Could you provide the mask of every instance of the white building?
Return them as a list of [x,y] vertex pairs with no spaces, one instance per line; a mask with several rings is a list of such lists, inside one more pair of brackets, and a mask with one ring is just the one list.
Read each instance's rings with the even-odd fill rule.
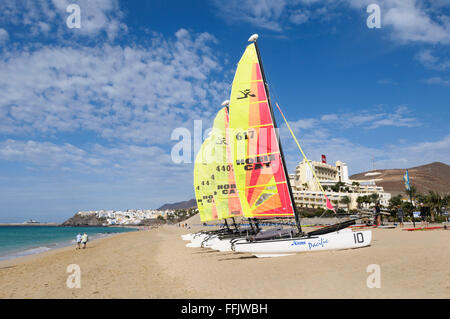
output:
[[[391,193],[386,193],[382,187],[376,185],[374,180],[368,181],[358,181],[349,179],[348,168],[347,164],[340,161],[337,161],[335,166],[325,163],[313,161],[309,161],[309,165],[304,159],[296,168],[296,174],[289,174],[292,189],[296,205],[301,207],[318,208],[326,208],[326,200],[314,176],[312,169],[329,199],[335,208],[350,209],[354,209],[358,208],[357,197],[368,195],[375,193],[379,195],[379,201],[381,206],[387,206],[391,197]],[[339,181],[341,186],[338,192],[332,190]],[[345,197],[351,200],[347,205],[342,202]]]

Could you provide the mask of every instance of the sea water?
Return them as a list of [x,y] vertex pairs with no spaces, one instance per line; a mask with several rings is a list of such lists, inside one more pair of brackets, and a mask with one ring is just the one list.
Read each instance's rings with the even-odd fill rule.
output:
[[42,252],[52,249],[71,245],[75,245],[75,239],[78,234],[87,233],[90,240],[118,233],[134,231],[137,229],[130,228],[108,227],[69,227],[47,226],[0,226],[0,260],[10,259]]

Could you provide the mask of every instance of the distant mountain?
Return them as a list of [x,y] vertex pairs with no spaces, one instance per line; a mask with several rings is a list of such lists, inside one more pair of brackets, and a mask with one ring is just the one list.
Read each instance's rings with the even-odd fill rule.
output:
[[197,207],[197,204],[195,199],[191,199],[191,200],[174,203],[167,203],[158,208],[158,210],[163,210],[170,209],[168,210],[181,209],[185,209],[190,208]]
[[[408,168],[410,179],[410,184],[415,186],[419,193],[427,193],[431,190],[437,192],[442,195],[446,194],[450,194],[450,166],[440,162],[434,162],[434,163]],[[401,194],[405,194],[405,188],[403,178],[406,169],[381,169],[357,174],[351,176],[350,179],[361,180],[370,180],[374,179],[376,184],[383,187],[386,192],[390,192],[394,195]]]

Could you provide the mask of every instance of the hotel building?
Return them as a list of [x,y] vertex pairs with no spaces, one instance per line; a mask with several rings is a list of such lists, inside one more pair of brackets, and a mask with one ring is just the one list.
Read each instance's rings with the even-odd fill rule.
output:
[[[289,174],[290,181],[294,197],[295,202],[298,207],[317,208],[326,208],[326,200],[310,168],[311,165],[317,178],[325,191],[328,198],[336,209],[340,208],[345,210],[350,209],[358,209],[357,198],[361,196],[366,196],[375,193],[379,195],[379,201],[381,206],[387,206],[391,197],[391,193],[385,193],[383,187],[375,185],[375,180],[350,180],[348,174],[348,168],[347,164],[340,161],[335,162],[335,166],[325,163],[313,161],[309,161],[310,165],[304,160],[297,165],[295,174]],[[342,185],[337,193],[330,188],[334,187],[339,181]],[[348,197],[351,201],[348,205],[341,202],[344,197]]]

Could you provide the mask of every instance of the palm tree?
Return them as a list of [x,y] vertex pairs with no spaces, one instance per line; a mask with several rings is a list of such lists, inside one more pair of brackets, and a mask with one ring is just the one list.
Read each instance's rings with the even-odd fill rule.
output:
[[446,195],[443,197],[443,201],[442,206],[446,208],[444,209],[449,209],[450,207],[450,195],[446,194],[448,195]]
[[365,203],[364,196],[358,196],[357,201],[356,199],[358,206],[358,208],[360,208],[363,206],[361,205]]
[[340,192],[341,188],[341,187],[345,186],[345,183],[344,183],[340,181],[334,184],[336,185],[332,186],[331,187],[334,192]]
[[347,196],[343,196],[340,201],[341,204],[345,204],[347,207],[347,212],[350,212],[349,205],[350,207],[351,199]]
[[370,203],[376,204],[379,201],[380,195],[376,193],[371,193],[369,197]]
[[436,192],[432,191],[429,191],[429,195],[427,197],[428,200],[427,201],[429,205],[430,209],[431,217],[431,221],[434,222],[435,220],[435,212],[436,208],[439,212],[440,211],[442,203],[442,199],[440,195]]
[[360,196],[357,198],[357,202],[359,205],[364,204],[369,204],[369,206],[372,202],[371,198],[369,197],[371,196],[363,195],[365,196]]
[[422,194],[418,193],[415,196],[416,201],[414,202],[417,204],[423,203],[424,205],[427,201],[427,195]]
[[410,197],[413,202],[415,197],[416,197],[417,191],[416,187],[413,185],[411,185],[410,188],[410,190],[406,190],[405,188],[405,193]]
[[389,206],[388,206],[391,211],[393,210],[400,205],[402,205],[402,196],[400,194],[393,197],[389,200]]

